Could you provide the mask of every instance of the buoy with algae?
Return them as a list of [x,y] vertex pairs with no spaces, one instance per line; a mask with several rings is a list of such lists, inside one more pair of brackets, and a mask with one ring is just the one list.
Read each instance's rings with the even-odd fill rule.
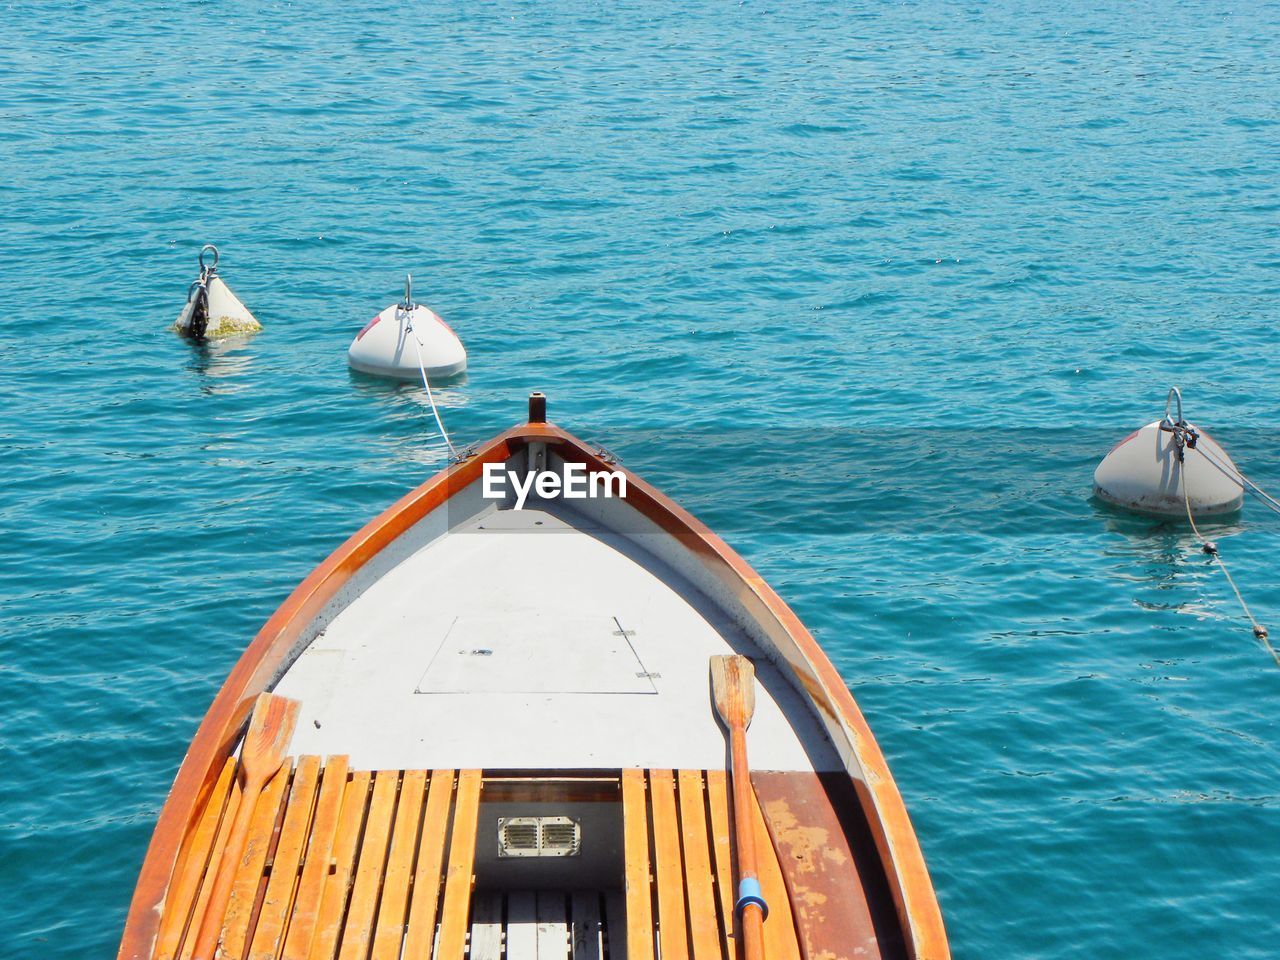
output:
[[[200,339],[221,339],[260,331],[263,327],[228,287],[217,273],[219,253],[215,245],[207,244],[202,247],[198,257],[200,272],[198,278],[189,286],[187,301],[174,326],[175,330],[185,335]],[[211,262],[206,264],[206,256],[211,253]]]
[[1168,394],[1164,417],[1136,430],[1112,448],[1096,469],[1094,476],[1094,492],[1101,500],[1140,513],[1199,517],[1229,514],[1240,510],[1244,494],[1240,471],[1222,447],[1203,430],[1183,419],[1181,392],[1176,386]]
[[414,302],[412,295],[412,275],[406,277],[404,301],[381,310],[356,336],[348,350],[349,367],[364,373],[404,380],[418,380],[424,376],[432,380],[446,379],[464,372],[467,366],[466,351],[457,335],[442,319],[426,306]]

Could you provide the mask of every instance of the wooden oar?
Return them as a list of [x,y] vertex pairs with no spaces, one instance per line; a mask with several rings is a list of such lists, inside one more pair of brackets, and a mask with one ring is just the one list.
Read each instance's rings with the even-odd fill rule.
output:
[[193,960],[214,960],[227,907],[236,873],[242,856],[255,806],[266,783],[280,770],[295,727],[300,705],[298,701],[263,693],[257,698],[252,717],[241,748],[240,767],[243,783],[239,804],[227,842],[223,849],[212,889],[195,941]]
[[735,909],[740,918],[744,947],[743,960],[763,960],[763,923],[767,910],[758,881],[751,787],[746,748],[746,730],[754,713],[755,697],[754,667],[748,659],[739,655],[710,657],[710,676],[716,711],[730,734],[732,791],[739,878],[739,886]]

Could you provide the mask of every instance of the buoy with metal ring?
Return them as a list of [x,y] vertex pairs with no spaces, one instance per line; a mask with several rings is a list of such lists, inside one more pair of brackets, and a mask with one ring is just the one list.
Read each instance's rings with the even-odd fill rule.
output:
[[1094,471],[1094,493],[1103,501],[1140,513],[1199,517],[1231,514],[1241,509],[1244,493],[1240,471],[1222,447],[1203,430],[1183,418],[1181,392],[1175,387],[1168,393],[1164,417],[1140,428],[1114,446]]
[[433,380],[442,380],[461,374],[467,367],[466,351],[457,335],[441,318],[426,306],[414,302],[412,294],[412,275],[407,275],[404,300],[381,311],[356,335],[348,350],[348,361],[351,368],[367,374],[405,380],[417,380],[424,376]]
[[[200,270],[198,278],[188,288],[187,302],[174,325],[175,331],[199,339],[220,339],[253,333],[261,330],[262,326],[228,287],[217,273],[220,254],[214,245],[206,244],[201,249],[198,259]],[[211,254],[211,262],[206,263],[206,254]]]

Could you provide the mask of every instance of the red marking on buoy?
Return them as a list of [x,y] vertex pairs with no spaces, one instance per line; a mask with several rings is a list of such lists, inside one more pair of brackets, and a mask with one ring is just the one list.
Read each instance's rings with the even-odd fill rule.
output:
[[1108,453],[1108,455],[1135,437],[1140,433],[1142,428],[1139,428],[1114,445]]
[[358,334],[356,340],[359,341],[381,318],[381,314],[377,314]]

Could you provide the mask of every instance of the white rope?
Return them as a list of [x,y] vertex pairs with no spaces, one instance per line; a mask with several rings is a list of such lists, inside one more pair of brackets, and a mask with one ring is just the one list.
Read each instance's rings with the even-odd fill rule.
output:
[[1269,495],[1248,478],[1237,468],[1220,462],[1215,455],[1197,445],[1194,449],[1222,474],[1246,487],[1262,499],[1264,503],[1274,512],[1280,513],[1280,501]]
[[407,323],[406,334],[412,337],[414,343],[423,384],[426,390],[432,412],[440,432],[448,448],[451,459],[458,460],[458,454],[445,428],[432,392],[422,356],[420,340],[412,326],[412,306],[407,312]]
[[1190,505],[1185,463],[1180,463],[1181,480],[1187,517],[1194,534],[1201,544],[1202,550],[1215,560],[1225,576],[1243,611],[1251,623],[1254,635],[1269,653],[1278,666],[1280,666],[1280,655],[1270,642],[1267,629],[1258,622],[1251,612],[1219,551],[1217,545],[1203,536],[1196,525]]

